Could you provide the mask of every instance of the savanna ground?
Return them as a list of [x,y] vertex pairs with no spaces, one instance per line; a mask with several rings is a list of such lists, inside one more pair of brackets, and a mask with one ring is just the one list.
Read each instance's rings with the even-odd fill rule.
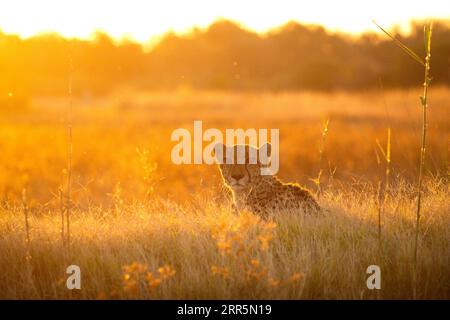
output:
[[[420,144],[420,90],[378,90],[356,93],[245,93],[195,92],[182,88],[176,92],[140,93],[125,90],[103,98],[73,97],[73,153],[70,230],[70,246],[62,242],[60,187],[66,193],[67,169],[67,98],[35,98],[24,108],[10,108],[8,100],[3,101],[0,121],[0,298],[14,299],[107,298],[199,298],[378,299],[413,298],[412,271],[417,178]],[[280,178],[285,181],[295,181],[317,191],[314,180],[322,170],[320,204],[326,209],[320,217],[305,217],[295,212],[284,212],[265,222],[248,212],[235,216],[221,195],[222,185],[217,167],[205,165],[174,165],[171,161],[171,132],[180,126],[192,130],[193,120],[202,120],[204,128],[280,128]],[[430,110],[426,180],[419,241],[417,299],[450,299],[450,212],[448,152],[450,121],[448,114],[450,89],[434,87],[430,93]],[[72,263],[81,267],[83,289],[70,291],[65,287],[66,267]],[[366,268],[374,263],[382,269],[382,290],[368,290]],[[391,168],[389,186],[385,180],[386,159],[376,141],[386,150],[387,128],[391,128]],[[25,188],[30,242],[27,241],[22,194]],[[329,120],[328,132],[324,140],[321,131],[325,120]],[[378,235],[378,216],[381,211],[381,240]]]

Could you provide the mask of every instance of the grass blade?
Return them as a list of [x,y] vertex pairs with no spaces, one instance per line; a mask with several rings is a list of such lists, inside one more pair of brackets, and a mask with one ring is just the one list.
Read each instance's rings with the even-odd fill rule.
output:
[[400,47],[402,50],[423,66],[425,66],[425,62],[412,50],[395,37],[393,36],[378,24],[372,19],[371,19],[374,24],[389,37],[394,41],[396,45]]

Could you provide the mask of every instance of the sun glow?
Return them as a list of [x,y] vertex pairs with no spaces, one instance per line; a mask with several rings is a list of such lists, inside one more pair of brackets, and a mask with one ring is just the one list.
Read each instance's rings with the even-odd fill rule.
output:
[[95,30],[102,30],[117,39],[125,37],[143,42],[169,31],[184,33],[195,27],[204,28],[214,21],[221,18],[233,20],[252,30],[263,32],[292,20],[313,24],[320,24],[331,30],[355,33],[371,30],[377,31],[369,19],[371,18],[386,26],[399,25],[405,27],[410,19],[441,18],[450,18],[450,0],[434,0],[422,1],[418,0],[398,1],[382,0],[374,1],[370,4],[355,0],[333,1],[318,0],[312,1],[292,1],[288,0],[268,1],[245,1],[233,0],[223,1],[197,0],[186,1],[176,0],[154,1],[132,0],[103,0],[91,1],[43,0],[37,1],[15,0],[3,0],[0,5],[0,30],[9,33],[16,33],[23,37],[27,37],[44,32],[56,32],[68,37],[89,38]]

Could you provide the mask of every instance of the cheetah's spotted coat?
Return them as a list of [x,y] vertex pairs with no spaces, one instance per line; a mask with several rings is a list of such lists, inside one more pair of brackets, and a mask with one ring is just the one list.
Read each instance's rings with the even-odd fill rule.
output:
[[[261,165],[259,158],[256,164],[249,163],[249,148],[254,148],[247,145],[229,147],[218,145],[223,148],[222,156],[226,154],[227,148],[234,148],[234,154],[235,160],[233,164],[220,164],[219,167],[225,184],[232,193],[234,207],[237,211],[248,210],[264,217],[272,213],[285,210],[302,210],[306,213],[316,213],[320,208],[314,198],[308,190],[296,184],[290,183],[282,183],[277,177],[270,175],[261,175],[260,169]],[[238,147],[245,148],[245,164],[237,164],[236,158]],[[271,145],[267,144],[261,147],[266,151],[268,156],[270,156]]]

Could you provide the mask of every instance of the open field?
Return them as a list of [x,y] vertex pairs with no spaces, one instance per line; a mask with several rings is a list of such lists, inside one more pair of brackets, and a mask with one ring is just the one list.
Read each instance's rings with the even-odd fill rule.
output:
[[[64,188],[67,177],[67,99],[36,98],[20,110],[0,109],[0,298],[269,298],[336,299],[412,298],[412,267],[415,209],[415,190],[420,144],[420,90],[383,90],[354,93],[246,93],[196,92],[181,89],[174,92],[144,93],[124,90],[104,98],[76,97],[73,106],[73,144],[71,249],[62,246],[59,189]],[[220,195],[221,181],[216,166],[198,165],[175,166],[170,159],[172,130],[182,127],[192,130],[193,120],[202,120],[204,128],[280,128],[280,178],[285,181],[294,181],[316,190],[313,180],[322,169],[323,195],[318,202],[326,209],[323,216],[316,218],[302,217],[294,212],[278,215],[271,221],[260,221],[251,214],[233,215]],[[444,87],[431,89],[427,166],[418,263],[418,299],[450,299],[450,226],[449,151],[450,118],[449,114],[450,90]],[[382,238],[378,240],[378,213],[377,182],[385,176],[385,164],[375,140],[385,147],[388,127],[392,134],[392,160],[391,183],[382,208]],[[70,264],[80,265],[82,272],[82,290],[70,292],[65,288],[65,267]],[[382,268],[382,291],[369,291],[366,286],[366,268],[373,263]],[[26,242],[21,193],[27,189],[27,204],[29,208],[30,242]],[[321,165],[319,159],[322,123],[330,119]]]
[[[420,146],[421,113],[419,100],[420,90],[402,91],[371,91],[363,93],[217,93],[180,90],[176,92],[156,93],[138,93],[125,91],[102,99],[95,99],[87,97],[75,99],[73,118],[73,188],[75,204],[104,203],[111,199],[111,195],[118,187],[123,198],[132,201],[155,195],[174,200],[188,199],[197,192],[220,186],[218,171],[214,166],[199,165],[177,166],[171,162],[171,150],[175,143],[170,141],[172,131],[180,127],[193,130],[193,120],[203,120],[203,128],[280,128],[280,177],[285,180],[295,181],[313,188],[310,178],[315,178],[319,171],[319,148],[323,120],[330,119],[329,132],[326,138],[322,164],[324,183],[329,183],[331,172],[335,182],[376,182],[384,172],[384,164],[377,165],[376,138],[385,148],[388,126],[392,131],[392,175],[416,181]],[[20,196],[22,188],[26,187],[31,201],[46,203],[55,199],[59,186],[64,184],[67,158],[67,134],[66,123],[68,100],[64,99],[33,99],[27,109],[13,114],[9,112],[0,113],[0,150],[2,157],[0,165],[0,200],[13,200]],[[448,109],[450,90],[443,88],[434,88],[430,94],[430,102],[427,174],[444,176],[448,173],[450,121]]]

